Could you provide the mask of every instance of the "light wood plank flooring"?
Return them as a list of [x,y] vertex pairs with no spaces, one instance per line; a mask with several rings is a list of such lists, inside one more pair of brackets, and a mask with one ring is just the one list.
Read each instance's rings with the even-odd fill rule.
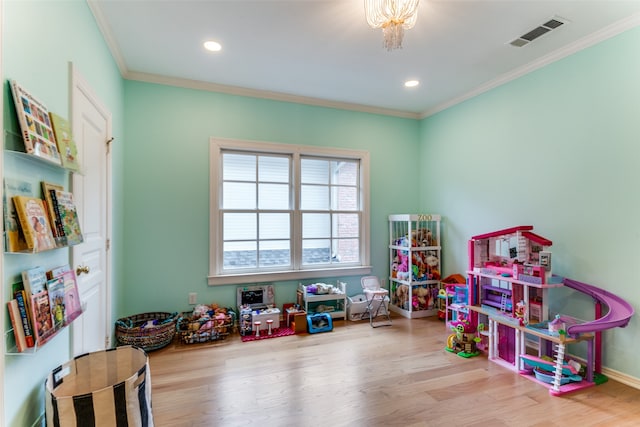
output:
[[187,345],[174,344],[150,354],[153,411],[156,427],[175,426],[447,426],[640,426],[640,391],[611,380],[604,384],[559,397],[550,396],[547,389],[487,360],[484,356],[466,359],[443,350],[447,334],[442,322],[434,318],[411,320],[395,316],[391,327],[372,329],[367,322],[334,321],[334,331],[320,334],[306,334],[242,343],[238,334],[218,343]]

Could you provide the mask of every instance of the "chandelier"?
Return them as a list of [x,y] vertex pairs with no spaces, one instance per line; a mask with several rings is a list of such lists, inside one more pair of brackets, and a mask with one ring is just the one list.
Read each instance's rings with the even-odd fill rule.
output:
[[415,24],[417,17],[417,9],[419,0],[364,0],[366,20],[371,28],[382,28],[384,39],[384,46],[388,51],[395,49],[401,48],[404,34],[404,29],[411,29]]

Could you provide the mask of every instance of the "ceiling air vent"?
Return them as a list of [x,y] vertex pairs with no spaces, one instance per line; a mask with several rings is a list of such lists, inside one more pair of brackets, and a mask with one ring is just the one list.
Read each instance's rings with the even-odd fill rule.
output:
[[555,17],[537,27],[523,35],[510,42],[511,45],[515,47],[522,47],[526,45],[534,40],[547,33],[558,28],[563,25],[568,21],[564,20],[560,20],[560,18]]

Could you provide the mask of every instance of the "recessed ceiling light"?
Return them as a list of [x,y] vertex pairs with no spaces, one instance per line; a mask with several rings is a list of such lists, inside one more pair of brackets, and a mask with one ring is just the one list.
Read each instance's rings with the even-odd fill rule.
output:
[[409,80],[404,83],[404,87],[411,88],[419,86],[420,82],[417,80]]
[[213,41],[205,41],[204,44],[205,49],[214,52],[220,51],[222,47],[220,43]]

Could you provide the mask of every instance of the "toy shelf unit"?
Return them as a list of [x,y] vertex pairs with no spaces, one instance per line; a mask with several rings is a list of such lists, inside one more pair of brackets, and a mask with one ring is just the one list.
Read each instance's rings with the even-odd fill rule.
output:
[[331,285],[323,283],[316,283],[305,285],[300,283],[298,288],[301,294],[305,312],[310,315],[322,313],[328,313],[332,319],[339,318],[347,319],[347,305],[346,284],[337,280],[337,285]]
[[445,322],[446,328],[449,332],[452,326],[452,322],[463,320],[469,320],[469,286],[466,284],[444,284],[446,293],[445,304]]
[[440,232],[441,216],[434,214],[401,214],[389,216],[390,293],[391,297],[390,310],[408,318],[418,318],[437,315],[438,311],[438,297],[441,274],[441,236]]

